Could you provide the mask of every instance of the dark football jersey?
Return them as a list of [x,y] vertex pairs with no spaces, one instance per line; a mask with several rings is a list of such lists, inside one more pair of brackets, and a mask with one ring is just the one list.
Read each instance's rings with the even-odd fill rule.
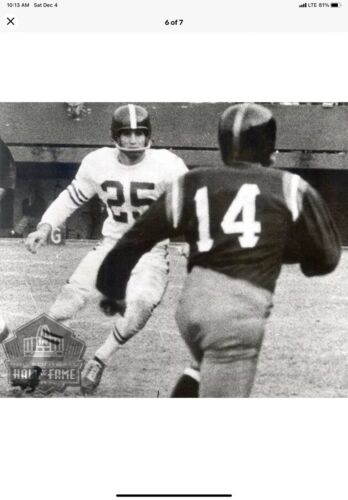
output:
[[142,254],[149,250],[155,242],[170,236],[183,235],[190,246],[188,265],[189,272],[194,266],[205,267],[232,277],[244,280],[273,292],[282,263],[300,263],[303,272],[308,275],[324,274],[333,270],[339,261],[340,253],[340,241],[337,231],[325,204],[317,192],[297,175],[253,164],[237,163],[233,166],[195,169],[170,185],[165,195],[157,201],[119,242],[103,263],[99,273],[97,286],[102,293],[111,298],[123,298],[125,288],[130,272]]
[[15,185],[16,174],[15,165],[12,155],[9,149],[5,143],[0,139],[0,188],[7,189],[14,189]]

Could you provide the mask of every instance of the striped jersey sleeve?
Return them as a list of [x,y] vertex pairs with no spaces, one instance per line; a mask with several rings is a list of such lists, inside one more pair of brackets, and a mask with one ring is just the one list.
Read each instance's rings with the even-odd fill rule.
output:
[[82,205],[89,200],[89,197],[84,194],[87,191],[83,191],[83,185],[81,188],[77,179],[74,179],[70,185],[66,188],[72,202],[78,207]]
[[74,180],[60,194],[47,209],[42,218],[40,223],[48,223],[54,228],[59,226],[64,223],[71,214],[90,199],[97,193],[96,186],[89,173],[88,164],[83,160]]
[[302,209],[302,204],[303,196],[308,184],[299,176],[296,174],[285,172],[282,179],[283,181],[283,193],[286,205],[290,212],[292,217],[293,223],[297,221],[299,216]]
[[165,195],[165,204],[166,214],[168,222],[173,228],[173,229],[177,229],[182,219],[183,208],[184,202],[184,177],[182,176],[176,179],[170,184],[167,187]]
[[302,271],[306,276],[322,275],[333,271],[339,262],[341,253],[341,243],[339,234],[328,208],[319,193],[306,182],[298,176],[290,173],[284,175],[283,189],[285,201],[292,215],[293,224],[284,253],[284,260],[286,263],[299,262]]

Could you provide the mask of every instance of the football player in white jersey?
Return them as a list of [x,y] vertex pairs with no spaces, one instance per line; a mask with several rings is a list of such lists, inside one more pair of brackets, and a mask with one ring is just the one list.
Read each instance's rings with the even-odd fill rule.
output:
[[[45,212],[36,230],[26,238],[26,247],[33,253],[46,242],[51,232],[65,221],[72,213],[95,195],[98,195],[106,207],[108,215],[102,230],[103,239],[95,248],[86,255],[61,291],[56,300],[49,310],[49,315],[58,321],[66,321],[72,318],[78,310],[82,308],[95,290],[96,275],[101,263],[116,242],[133,224],[136,219],[164,192],[166,184],[185,173],[187,169],[183,161],[174,154],[166,150],[151,150],[151,126],[148,111],[141,106],[129,104],[116,109],[112,118],[111,133],[116,147],[105,147],[88,154],[83,160],[74,180],[57,198]],[[111,332],[104,343],[96,352],[95,357],[87,362],[82,374],[81,388],[86,393],[92,393],[99,384],[105,367],[119,347],[145,326],[153,311],[160,301],[165,290],[168,275],[167,242],[161,242],[140,260],[133,272],[127,288],[127,309],[124,316],[117,316]]]

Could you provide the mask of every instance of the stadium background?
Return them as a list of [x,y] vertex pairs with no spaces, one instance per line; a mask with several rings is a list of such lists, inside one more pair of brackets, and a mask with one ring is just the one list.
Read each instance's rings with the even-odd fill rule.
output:
[[[0,235],[6,236],[10,227],[20,219],[22,203],[32,185],[38,186],[47,202],[51,202],[73,177],[83,157],[89,152],[99,147],[111,145],[110,132],[110,123],[113,110],[121,103],[0,103],[0,135],[10,147],[17,165],[17,186],[13,200],[9,197],[3,201],[0,224]],[[277,166],[298,173],[313,184],[321,193],[329,205],[340,230],[344,244],[348,244],[348,204],[346,192],[348,160],[347,156],[348,146],[348,103],[294,103],[272,104],[266,103],[273,111],[278,123]],[[144,103],[151,115],[153,130],[153,147],[171,149],[184,159],[188,166],[218,165],[220,161],[217,145],[217,125],[219,116],[228,103]],[[98,203],[94,200],[71,217],[67,225],[66,234],[68,238],[98,238],[102,214]]]

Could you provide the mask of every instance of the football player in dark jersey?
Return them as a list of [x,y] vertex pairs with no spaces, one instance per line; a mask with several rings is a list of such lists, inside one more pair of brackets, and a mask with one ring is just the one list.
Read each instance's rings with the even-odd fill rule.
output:
[[[8,191],[15,189],[15,183],[16,175],[15,164],[11,153],[9,149],[0,137],[0,202],[5,196]],[[7,326],[5,322],[0,313],[0,343],[7,337],[9,331]],[[1,204],[0,206],[0,216],[1,214]]]
[[341,250],[339,236],[326,206],[320,196],[310,185],[297,175],[271,168],[276,141],[276,123],[270,111],[262,106],[251,104],[238,104],[230,107],[222,114],[219,125],[219,145],[224,165],[218,167],[197,168],[172,183],[166,192],[135,224],[123,237],[105,259],[99,271],[97,286],[106,298],[101,304],[105,312],[114,313],[122,310],[127,282],[131,271],[142,254],[163,238],[182,235],[189,244],[188,273],[175,318],[181,333],[200,370],[200,383],[197,370],[192,368],[181,377],[173,393],[174,397],[195,396],[206,397],[248,397],[252,388],[267,318],[270,314],[275,286],[283,263],[299,263],[304,274],[310,276],[326,274],[334,270],[339,261]]

